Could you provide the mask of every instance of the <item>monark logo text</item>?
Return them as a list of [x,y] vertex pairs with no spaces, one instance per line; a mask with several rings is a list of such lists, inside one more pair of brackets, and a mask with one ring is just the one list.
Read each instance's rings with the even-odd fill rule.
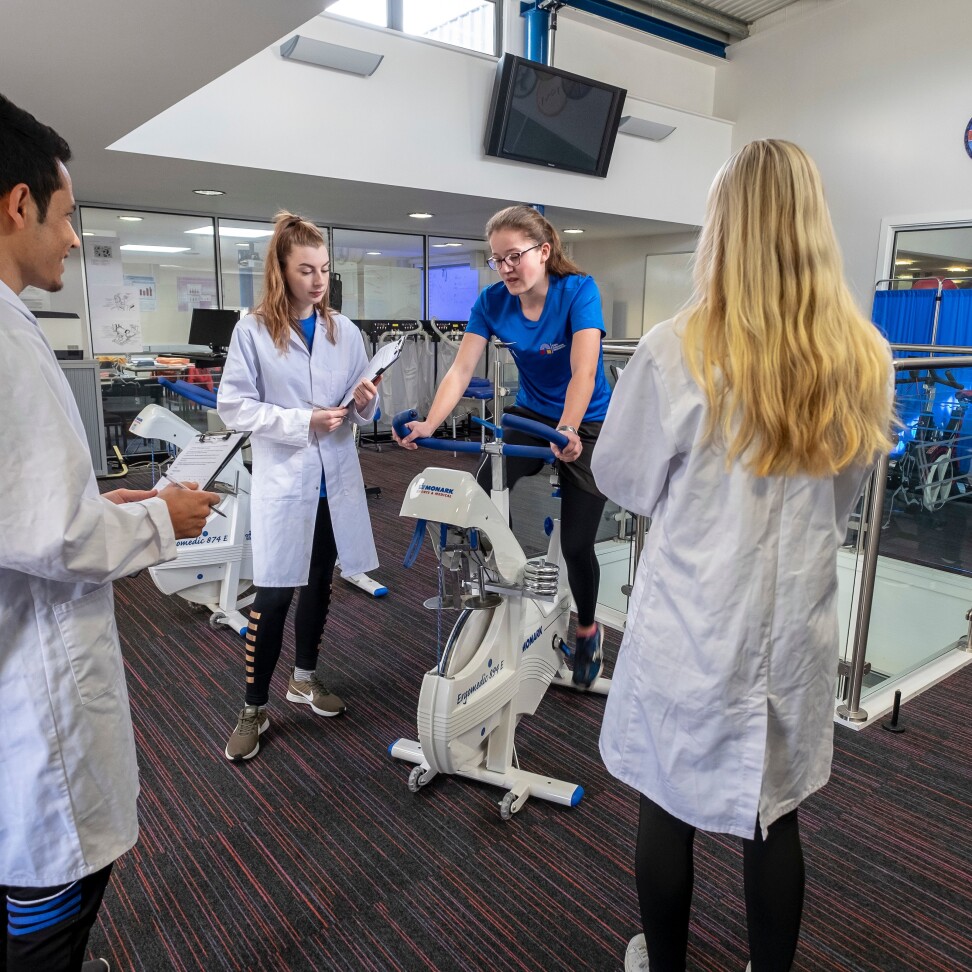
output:
[[539,639],[542,634],[542,627],[540,627],[526,639],[521,648],[521,652],[525,652],[529,647]]
[[504,661],[501,660],[494,666],[489,669],[473,684],[468,688],[462,691],[457,694],[457,704],[465,705],[469,697],[481,688],[492,678],[504,668]]
[[450,498],[454,493],[454,488],[429,484],[422,484],[419,489],[419,493]]

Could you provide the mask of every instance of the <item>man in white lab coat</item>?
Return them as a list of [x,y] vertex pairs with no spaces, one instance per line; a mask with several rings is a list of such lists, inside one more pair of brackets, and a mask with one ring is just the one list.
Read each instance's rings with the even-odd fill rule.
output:
[[76,403],[51,349],[18,294],[28,285],[51,291],[61,290],[65,258],[80,244],[70,221],[75,205],[66,164],[71,152],[62,138],[0,95],[0,495],[0,886],[7,936],[0,960],[1,972],[70,972],[108,969],[105,959],[83,962],[86,944],[114,861],[136,843],[138,778],[128,698],[113,609],[111,581],[176,556],[175,539],[198,536],[218,496],[193,489],[156,491],[118,490],[100,497]]

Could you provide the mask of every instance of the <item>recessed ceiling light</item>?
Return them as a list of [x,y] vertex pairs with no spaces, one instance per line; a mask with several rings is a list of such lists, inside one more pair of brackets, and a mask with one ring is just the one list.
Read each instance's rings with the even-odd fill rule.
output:
[[366,251],[366,255],[373,256],[383,255],[381,251]]
[[426,212],[413,212],[408,214],[409,218],[422,219],[426,219],[433,218],[434,214]]
[[[253,239],[269,237],[272,235],[272,230],[262,230],[220,225],[219,232],[220,237],[228,237],[246,239]],[[192,235],[213,236],[213,229],[212,225],[208,225],[185,231],[186,234]]]
[[83,233],[82,231],[82,236],[95,236],[94,232],[90,231],[84,231]]
[[143,217],[137,216],[123,215],[118,217],[119,220],[124,221],[134,222],[143,221]]
[[161,268],[180,268],[181,265],[163,264],[159,264],[160,269]]
[[123,244],[118,248],[121,250],[136,252],[159,253],[172,253],[189,252],[190,248],[186,247],[161,246],[156,245]]
[[221,190],[211,189],[193,189],[193,193],[205,196],[220,196],[225,194],[225,192]]
[[459,242],[445,242],[441,243],[431,244],[432,247],[437,248],[448,248],[461,247],[463,244]]
[[580,228],[566,228],[561,231],[565,234],[581,234],[585,232],[585,230]]
[[968,271],[969,268],[966,266],[950,266],[945,268],[948,272],[964,273]]
[[897,266],[908,266],[912,265],[915,261],[908,259],[897,259],[893,262]]

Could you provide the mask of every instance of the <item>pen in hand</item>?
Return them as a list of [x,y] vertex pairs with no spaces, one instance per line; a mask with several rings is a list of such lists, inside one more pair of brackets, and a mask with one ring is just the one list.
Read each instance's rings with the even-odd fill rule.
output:
[[[163,474],[163,475],[167,482],[183,490],[188,490],[188,487],[181,482],[173,479],[171,479]],[[226,514],[215,506],[210,507],[211,512],[219,515],[225,518]]]

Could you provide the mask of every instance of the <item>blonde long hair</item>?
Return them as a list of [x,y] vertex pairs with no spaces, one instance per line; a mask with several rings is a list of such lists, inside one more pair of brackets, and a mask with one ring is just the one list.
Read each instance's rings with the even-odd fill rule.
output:
[[843,279],[841,258],[817,169],[808,156],[794,144],[776,139],[748,143],[726,163],[712,185],[695,264],[695,293],[688,308],[682,340],[690,370],[704,392],[709,405],[707,433],[727,446],[727,465],[738,459],[757,476],[788,475],[831,476],[852,464],[870,461],[891,445],[890,352],[874,325],[860,313]]
[[[281,353],[287,353],[292,329],[297,326],[297,318],[290,302],[290,295],[284,274],[284,269],[291,250],[298,246],[320,247],[327,245],[323,235],[317,226],[297,215],[286,211],[281,211],[276,214],[273,234],[269,243],[264,270],[264,296],[253,312],[268,330],[275,345]],[[328,288],[325,289],[322,299],[315,306],[324,321],[327,338],[332,344],[336,344],[336,328],[328,303]]]
[[546,243],[550,245],[550,253],[546,265],[546,270],[549,275],[560,277],[576,274],[583,275],[583,271],[566,256],[556,230],[549,221],[536,210],[526,205],[514,205],[499,211],[490,218],[485,227],[485,236],[488,242],[491,235],[499,230],[510,229],[518,231],[539,243]]

